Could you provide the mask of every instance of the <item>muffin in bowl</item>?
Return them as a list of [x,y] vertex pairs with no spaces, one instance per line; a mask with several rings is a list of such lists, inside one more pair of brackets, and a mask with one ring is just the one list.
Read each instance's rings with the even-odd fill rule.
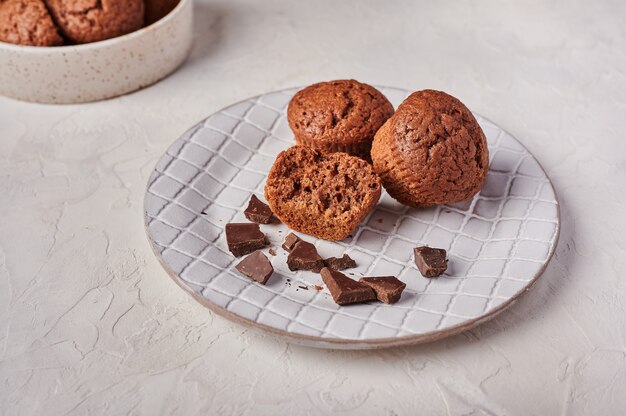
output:
[[46,0],[46,4],[64,36],[72,43],[90,43],[123,35],[137,30],[142,27],[144,18],[144,0]]
[[60,35],[58,30],[43,0],[0,0],[0,41],[8,43],[32,46],[58,46],[63,44],[63,39]]

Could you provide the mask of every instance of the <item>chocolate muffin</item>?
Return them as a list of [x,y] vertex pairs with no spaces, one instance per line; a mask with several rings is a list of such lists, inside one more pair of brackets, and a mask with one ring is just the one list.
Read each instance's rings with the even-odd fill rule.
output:
[[391,196],[403,204],[415,207],[425,207],[437,204],[455,203],[470,198],[480,190],[485,180],[488,169],[488,149],[485,135],[471,112],[457,99],[441,91],[426,90],[413,93],[399,106],[396,112],[377,133],[372,148],[372,157],[374,169],[381,179],[384,187]]
[[145,15],[144,20],[146,25],[151,24],[159,20],[171,12],[176,6],[179,2],[179,0],[145,0]]
[[41,0],[0,0],[0,41],[16,44],[35,46],[57,46],[63,44],[63,40],[59,34],[55,25],[43,1]]
[[88,43],[120,36],[142,28],[144,17],[144,0],[46,0],[47,5],[62,33],[67,39],[74,43]]
[[267,177],[265,189],[265,197],[275,215],[292,229],[328,240],[341,240],[347,237],[376,204],[381,194],[381,184],[371,165],[359,158],[343,153],[330,153],[324,154],[314,149],[303,146],[293,146],[278,155]]
[[339,80],[335,81],[317,83],[307,87],[295,94],[289,104],[287,112],[288,121],[298,144],[309,146],[324,152],[344,152],[365,159],[369,161],[372,141],[376,132],[394,112],[393,106],[381,92],[369,85],[353,80]]

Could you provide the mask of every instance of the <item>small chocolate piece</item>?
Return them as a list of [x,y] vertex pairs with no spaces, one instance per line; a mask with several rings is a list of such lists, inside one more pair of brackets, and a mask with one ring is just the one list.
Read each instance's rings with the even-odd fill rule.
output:
[[377,299],[385,303],[389,304],[397,302],[400,298],[402,293],[406,286],[406,284],[393,276],[385,276],[381,277],[368,277],[362,278],[358,281],[369,286],[373,289],[376,294]]
[[325,266],[338,271],[356,267],[356,262],[349,255],[345,254],[341,258],[333,257],[328,258],[324,260]]
[[335,302],[340,305],[364,302],[376,300],[376,295],[373,289],[368,285],[358,282],[335,270],[326,267],[321,270],[321,275],[324,282],[328,288]]
[[287,252],[291,252],[296,244],[301,240],[298,236],[293,233],[289,233],[285,238],[284,242],[282,246]]
[[235,268],[244,275],[258,282],[264,286],[273,272],[273,267],[267,257],[259,250],[258,250],[244,258],[241,262],[236,265]]
[[297,242],[288,256],[287,261],[288,266],[291,271],[300,270],[311,270],[318,274],[324,266],[324,262],[322,258],[318,253],[314,245],[308,242],[300,240],[302,241]]
[[268,251],[270,255],[275,256],[276,256],[276,253],[274,249],[272,248],[271,247]]
[[446,250],[442,249],[426,247],[425,245],[414,249],[415,263],[421,273],[424,277],[433,277],[440,276],[447,268]]
[[226,237],[229,250],[237,257],[247,254],[269,245],[269,242],[264,234],[261,232],[258,224],[248,223],[230,223],[226,225]]
[[268,224],[272,222],[273,218],[273,214],[269,206],[264,203],[258,199],[254,194],[252,196],[246,209],[244,212],[245,217],[250,221],[254,223],[263,224]]

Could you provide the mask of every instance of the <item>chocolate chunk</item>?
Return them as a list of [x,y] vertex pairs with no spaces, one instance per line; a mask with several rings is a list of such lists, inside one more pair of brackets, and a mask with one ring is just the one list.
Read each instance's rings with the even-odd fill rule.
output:
[[284,242],[282,246],[286,251],[291,252],[296,244],[301,240],[298,236],[293,233],[289,233],[285,238]]
[[226,225],[226,237],[229,250],[237,257],[247,254],[269,245],[269,242],[264,234],[261,232],[258,224],[246,223],[230,223]]
[[328,288],[335,302],[340,305],[364,302],[376,300],[376,295],[373,289],[367,285],[356,281],[335,270],[326,267],[321,270],[321,275],[324,282]]
[[364,277],[358,281],[369,286],[373,289],[376,294],[377,299],[385,303],[389,304],[397,302],[400,298],[402,293],[406,286],[406,284],[393,276],[385,276],[381,277]]
[[324,266],[324,262],[322,258],[318,253],[314,245],[305,241],[297,242],[288,256],[287,261],[288,266],[291,271],[300,270],[310,270],[319,273]]
[[421,273],[424,277],[435,277],[441,275],[447,268],[446,250],[422,246],[414,249],[415,263]]
[[269,206],[264,203],[258,199],[254,194],[252,196],[246,209],[244,212],[245,217],[250,221],[254,223],[263,224],[268,224],[273,221],[273,214]]
[[349,255],[345,254],[341,258],[333,257],[328,258],[324,260],[325,266],[338,271],[356,267],[356,262]]
[[265,255],[259,250],[258,250],[244,258],[241,262],[236,265],[235,268],[244,275],[264,285],[272,274],[273,270],[271,263]]

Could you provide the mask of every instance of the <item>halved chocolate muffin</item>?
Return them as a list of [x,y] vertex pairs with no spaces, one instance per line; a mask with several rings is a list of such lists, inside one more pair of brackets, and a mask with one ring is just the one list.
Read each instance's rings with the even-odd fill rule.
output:
[[322,153],[306,146],[294,146],[278,154],[267,178],[265,189],[265,197],[275,215],[292,229],[328,240],[341,240],[347,237],[376,204],[381,195],[381,184],[371,165],[359,158],[343,153]]

